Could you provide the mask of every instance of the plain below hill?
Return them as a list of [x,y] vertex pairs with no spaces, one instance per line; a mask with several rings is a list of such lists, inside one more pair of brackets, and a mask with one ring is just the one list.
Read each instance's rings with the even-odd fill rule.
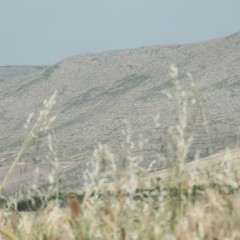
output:
[[[50,96],[56,90],[58,91],[57,102],[52,114],[58,116],[54,125],[54,131],[56,151],[60,160],[65,161],[79,161],[79,166],[70,176],[75,178],[81,175],[99,142],[108,145],[120,164],[127,156],[127,152],[133,156],[141,156],[141,164],[146,167],[153,162],[153,168],[160,168],[164,159],[174,159],[176,129],[174,128],[179,121],[177,98],[178,93],[173,79],[169,75],[169,67],[172,63],[179,69],[178,81],[188,95],[188,105],[187,109],[188,121],[186,136],[193,139],[188,156],[189,161],[193,159],[196,153],[203,157],[229,146],[236,145],[240,119],[240,32],[229,36],[204,42],[189,44],[158,45],[132,49],[83,54],[71,57],[51,66],[37,67],[20,71],[16,68],[0,68],[0,152],[12,151],[20,146],[28,132],[23,127],[28,115],[32,112],[38,113],[42,106],[42,101]],[[44,158],[46,154],[41,152],[41,143],[35,152]],[[191,81],[188,72],[193,76]],[[166,96],[172,94],[172,99]]]

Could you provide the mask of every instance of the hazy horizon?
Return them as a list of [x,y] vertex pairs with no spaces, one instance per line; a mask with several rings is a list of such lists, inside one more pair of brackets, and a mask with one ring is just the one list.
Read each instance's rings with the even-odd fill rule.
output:
[[49,65],[71,56],[89,52],[95,53],[104,51],[134,48],[158,44],[187,43],[191,43],[205,41],[233,34],[240,31],[240,1],[236,0],[215,0],[211,1],[205,0],[200,1],[186,0],[182,2],[175,0],[163,1],[129,0],[104,0],[100,2],[96,0],[87,1],[79,0],[69,0],[68,2],[53,0],[49,1],[43,0],[22,0],[20,3],[13,0],[0,0],[1,5],[0,12],[0,25],[1,29],[0,38],[0,49],[1,55],[0,62],[0,66],[23,65]]

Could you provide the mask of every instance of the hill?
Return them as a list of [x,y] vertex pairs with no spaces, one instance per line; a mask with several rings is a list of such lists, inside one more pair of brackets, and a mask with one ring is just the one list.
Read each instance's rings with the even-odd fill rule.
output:
[[[192,92],[188,102],[188,118],[187,137],[194,137],[187,159],[191,160],[195,158],[196,152],[203,157],[237,143],[237,130],[240,125],[239,111],[240,89],[240,32],[229,36],[209,41],[191,44],[158,45],[133,49],[81,54],[64,60],[52,66],[19,68],[15,67],[0,67],[1,98],[0,103],[0,152],[13,151],[20,146],[26,136],[27,132],[23,127],[27,117],[31,113],[41,109],[42,101],[47,98],[56,90],[58,91],[57,102],[52,114],[58,116],[54,125],[54,131],[56,151],[61,161],[79,161],[78,167],[68,177],[73,179],[80,178],[99,142],[109,145],[121,165],[121,160],[125,159],[129,150],[133,156],[142,155],[141,165],[147,167],[151,162],[155,161],[153,168],[157,169],[162,167],[162,159],[169,159],[174,150],[172,127],[178,123],[178,106],[175,98],[169,99],[164,92],[176,94],[174,81],[169,75],[169,65],[174,64],[180,69],[178,78],[183,89],[187,92]],[[130,148],[126,140],[126,133],[134,143],[134,147]],[[192,74],[193,80],[189,80],[188,71]],[[158,125],[153,121],[158,116]]]

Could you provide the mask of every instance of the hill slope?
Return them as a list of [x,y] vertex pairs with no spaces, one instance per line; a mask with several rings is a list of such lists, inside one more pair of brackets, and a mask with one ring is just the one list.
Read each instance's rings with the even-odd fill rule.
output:
[[[122,132],[126,128],[123,120],[127,120],[132,126],[132,136],[135,146],[131,151],[134,155],[143,154],[142,165],[147,166],[151,162],[156,160],[154,167],[160,167],[160,156],[172,154],[171,144],[172,138],[169,129],[176,124],[178,115],[176,101],[168,98],[162,91],[168,91],[174,94],[174,83],[169,74],[169,65],[174,64],[179,68],[179,80],[183,87],[189,89],[191,82],[187,75],[187,71],[192,74],[195,87],[193,91],[198,104],[189,104],[188,108],[189,122],[187,134],[194,137],[188,158],[193,159],[197,149],[202,157],[215,152],[227,146],[236,144],[237,134],[236,130],[240,123],[239,113],[240,91],[240,32],[227,37],[200,43],[181,45],[159,45],[127,50],[111,51],[93,54],[89,53],[76,56],[66,59],[54,65],[40,68],[31,74],[21,74],[16,78],[17,72],[13,73],[14,79],[6,79],[0,82],[1,86],[0,115],[0,152],[13,150],[20,145],[27,133],[23,128],[24,122],[29,114],[41,108],[42,101],[50,96],[54,90],[58,90],[57,103],[53,112],[57,117],[55,124],[56,151],[60,159],[64,161],[79,161],[79,169],[76,169],[76,176],[85,167],[98,143],[108,144],[119,159],[126,157],[126,138]],[[159,114],[159,126],[155,126],[154,119]],[[207,129],[203,122],[203,112],[207,120]],[[4,78],[0,68],[0,79]],[[9,70],[8,76],[12,76]]]

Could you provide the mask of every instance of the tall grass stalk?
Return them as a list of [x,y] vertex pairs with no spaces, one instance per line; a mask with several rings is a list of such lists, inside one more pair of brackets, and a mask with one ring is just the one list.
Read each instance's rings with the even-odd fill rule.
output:
[[49,129],[52,123],[55,119],[55,116],[50,118],[49,117],[50,111],[51,113],[52,108],[56,102],[55,103],[56,94],[57,96],[57,91],[55,91],[53,95],[48,99],[50,100],[46,100],[42,103],[44,104],[44,109],[40,111],[37,120],[33,126],[30,130],[29,133],[26,138],[15,158],[8,171],[5,176],[0,185],[0,192],[1,192],[6,182],[16,165],[19,161],[23,154],[31,143],[39,134],[40,133],[46,133]]

